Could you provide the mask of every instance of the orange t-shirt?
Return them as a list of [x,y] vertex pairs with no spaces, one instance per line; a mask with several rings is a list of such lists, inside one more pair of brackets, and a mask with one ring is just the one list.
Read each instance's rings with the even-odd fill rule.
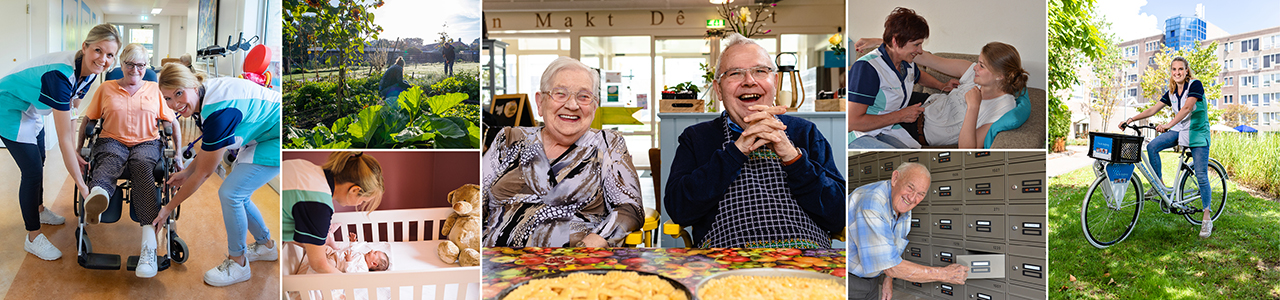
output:
[[86,117],[90,119],[103,119],[103,127],[100,137],[112,138],[130,147],[146,141],[154,140],[159,138],[156,120],[167,120],[176,126],[177,122],[174,111],[163,103],[157,82],[144,81],[138,91],[131,95],[120,85],[119,80],[111,80],[103,83],[95,94],[85,113]]

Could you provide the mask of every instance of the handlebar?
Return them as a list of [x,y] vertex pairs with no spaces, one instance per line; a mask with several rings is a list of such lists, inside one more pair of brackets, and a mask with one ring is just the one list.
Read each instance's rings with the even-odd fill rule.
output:
[[1156,130],[1156,126],[1151,124],[1135,126],[1136,125],[1130,125],[1127,123],[1122,123],[1121,126],[1124,129],[1133,129],[1138,135],[1139,136],[1144,136],[1143,131],[1140,130],[1142,129],[1149,129]]

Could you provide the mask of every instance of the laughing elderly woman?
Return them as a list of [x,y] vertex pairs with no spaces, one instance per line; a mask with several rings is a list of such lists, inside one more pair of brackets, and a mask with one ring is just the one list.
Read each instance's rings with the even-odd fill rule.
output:
[[623,138],[615,131],[592,129],[591,125],[598,105],[599,73],[578,61],[563,56],[552,62],[543,74],[536,99],[539,112],[545,123],[543,127],[520,127],[504,128],[497,136],[484,156],[482,170],[482,183],[486,198],[484,246],[489,247],[594,247],[618,246],[628,233],[639,229],[642,219],[638,178]]

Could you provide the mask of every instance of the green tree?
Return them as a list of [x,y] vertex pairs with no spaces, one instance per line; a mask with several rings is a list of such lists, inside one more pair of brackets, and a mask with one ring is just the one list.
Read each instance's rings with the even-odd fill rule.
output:
[[[1095,130],[1104,131],[1110,128],[1108,122],[1118,107],[1123,106],[1123,92],[1126,86],[1123,72],[1124,68],[1130,62],[1121,58],[1118,48],[1110,47],[1105,49],[1102,57],[1091,62],[1091,68],[1097,78],[1090,90],[1090,99],[1084,111],[1098,114],[1102,123]],[[1110,42],[1112,39],[1107,38]]]
[[1242,104],[1229,104],[1224,106],[1221,112],[1221,117],[1225,125],[1233,128],[1238,126],[1251,124],[1256,120],[1258,116],[1254,110],[1247,106]]
[[[374,41],[378,39],[378,33],[382,31],[382,27],[374,23],[374,16],[371,10],[383,6],[383,1],[341,0],[286,0],[283,6],[284,25],[283,34],[286,40],[306,39],[325,51],[338,50],[337,58],[327,57],[326,64],[338,64],[339,76],[338,80],[339,86],[337,92],[339,96],[345,95],[348,65],[357,63],[366,45],[366,41]],[[303,19],[312,19],[305,21],[299,21]]]
[[1063,99],[1063,93],[1080,82],[1075,70],[1083,59],[1096,60],[1104,55],[1103,51],[1111,46],[1100,32],[1099,27],[1104,24],[1101,19],[1094,16],[1094,0],[1050,0],[1048,6],[1049,75],[1048,132],[1051,141],[1065,136],[1069,130],[1071,114]]
[[[1165,92],[1169,90],[1168,85],[1168,79],[1170,75],[1169,66],[1173,57],[1181,56],[1187,59],[1190,64],[1189,68],[1193,77],[1201,81],[1205,94],[1205,101],[1221,98],[1223,83],[1217,80],[1224,69],[1218,62],[1217,54],[1218,44],[1214,42],[1206,45],[1198,45],[1194,48],[1174,51],[1164,46],[1152,56],[1151,62],[1142,73],[1141,80],[1142,96],[1149,101],[1141,106],[1140,111],[1144,111],[1158,102]],[[1179,108],[1163,109],[1154,116],[1166,120],[1171,119]],[[1216,122],[1221,112],[1214,112],[1218,109],[1210,108],[1210,123]]]

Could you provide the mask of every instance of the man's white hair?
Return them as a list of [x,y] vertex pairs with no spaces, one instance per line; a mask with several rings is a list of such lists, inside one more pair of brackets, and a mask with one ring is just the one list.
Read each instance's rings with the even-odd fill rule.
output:
[[931,181],[931,174],[928,169],[924,165],[916,163],[910,162],[904,162],[898,166],[896,170],[902,175],[905,176],[910,172],[916,172]]
[[583,70],[589,73],[592,80],[592,93],[597,96],[597,102],[600,102],[599,91],[600,80],[598,72],[580,61],[567,57],[561,56],[552,61],[545,70],[540,79],[540,91],[549,92],[552,87],[551,82],[552,77],[561,71],[575,69]]
[[[760,53],[766,57],[770,57],[766,49],[755,41],[735,32],[736,33],[729,33],[721,42],[724,46],[721,51],[720,55],[717,59],[717,64],[715,76],[717,80],[726,71],[723,67],[724,55],[729,48],[736,46],[750,45],[756,47]],[[768,63],[771,68],[778,69],[775,63],[772,59],[768,59]]]

